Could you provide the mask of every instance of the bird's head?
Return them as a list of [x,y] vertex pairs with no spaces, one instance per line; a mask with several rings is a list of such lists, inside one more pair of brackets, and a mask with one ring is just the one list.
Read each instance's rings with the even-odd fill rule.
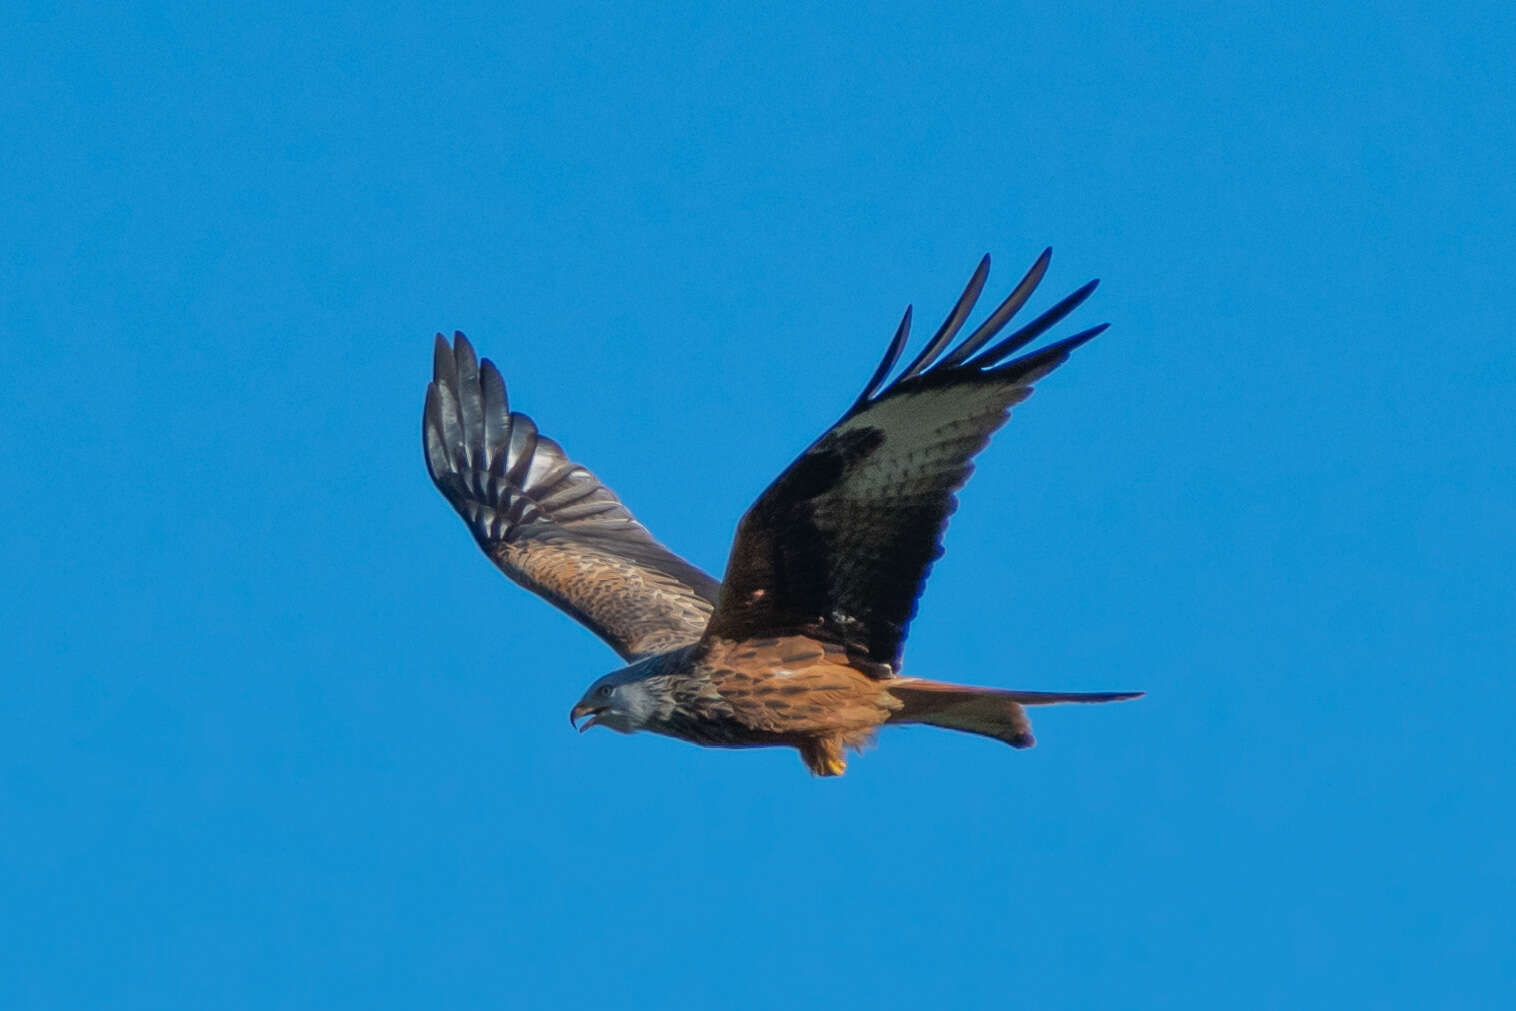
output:
[[[625,668],[602,677],[590,686],[578,703],[570,711],[570,721],[582,732],[596,725],[605,726],[622,733],[630,734],[645,727],[655,708],[655,701],[643,674],[635,668]],[[577,721],[584,717],[589,717],[581,726]]]

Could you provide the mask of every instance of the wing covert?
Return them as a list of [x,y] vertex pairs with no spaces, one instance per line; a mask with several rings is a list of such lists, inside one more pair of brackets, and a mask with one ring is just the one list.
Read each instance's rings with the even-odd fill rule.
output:
[[590,471],[569,459],[557,443],[541,434],[528,416],[510,411],[504,380],[492,361],[479,361],[464,334],[455,333],[453,346],[439,333],[435,345],[433,380],[428,387],[423,417],[423,446],[430,477],[466,523],[482,550],[505,574],[583,623],[630,661],[698,640],[719,592],[719,582],[661,545]]
[[1017,358],[1009,358],[1065,317],[1095,289],[1093,280],[1015,332],[986,347],[1028,299],[1048,267],[1049,249],[987,320],[949,352],[985,281],[990,260],[986,256],[941,328],[895,380],[885,385],[907,342],[909,309],[877,370],[851,408],[764,491],[740,522],[707,638],[734,639],[803,632],[841,641],[856,658],[876,664],[880,677],[897,673],[904,640],[931,565],[942,553],[942,535],[972,466],[970,462],[1007,418],[1011,407],[1031,394],[1033,384],[1107,327],[1102,324]]

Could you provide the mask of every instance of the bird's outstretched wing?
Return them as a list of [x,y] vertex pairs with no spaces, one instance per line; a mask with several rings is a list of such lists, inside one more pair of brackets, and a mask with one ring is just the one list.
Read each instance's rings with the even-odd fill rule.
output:
[[1031,384],[1065,361],[1072,350],[1106,329],[1099,325],[1020,357],[1006,360],[1068,315],[1095,289],[1093,280],[1009,336],[995,338],[1040,282],[1051,257],[1045,250],[1014,290],[977,329],[949,350],[978,297],[990,265],[986,255],[942,327],[894,381],[884,386],[905,347],[911,315],[909,307],[877,371],[850,409],[767,488],[743,517],[730,555],[717,608],[706,631],[707,638],[739,639],[795,632],[815,633],[845,644],[856,659],[872,662],[879,677],[896,673],[909,622],[932,562],[942,554],[941,539],[958,490],[972,471],[971,459],[1007,419],[1010,407],[1031,394]]
[[510,411],[502,375],[490,360],[479,361],[466,337],[456,332],[453,346],[437,334],[433,380],[428,387],[423,418],[423,447],[432,480],[465,521],[484,552],[512,579],[551,602],[591,629],[629,661],[698,640],[719,592],[719,583],[660,544],[589,470],[569,460],[558,443],[540,434],[530,417]]

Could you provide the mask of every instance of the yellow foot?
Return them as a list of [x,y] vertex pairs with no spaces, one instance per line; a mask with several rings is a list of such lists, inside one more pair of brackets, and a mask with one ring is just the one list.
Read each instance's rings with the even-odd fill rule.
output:
[[839,737],[809,739],[798,746],[803,761],[814,775],[824,777],[841,776],[846,769],[843,744]]

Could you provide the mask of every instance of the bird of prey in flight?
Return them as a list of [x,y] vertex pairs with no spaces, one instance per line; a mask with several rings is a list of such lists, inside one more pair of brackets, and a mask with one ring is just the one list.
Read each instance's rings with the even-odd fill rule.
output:
[[1000,334],[1043,278],[1052,252],[1047,249],[993,313],[955,344],[987,278],[990,257],[985,256],[943,324],[907,366],[895,373],[910,331],[909,307],[878,367],[847,411],[768,486],[741,519],[721,583],[675,554],[654,538],[608,488],[509,404],[501,372],[458,332],[451,345],[439,333],[423,416],[423,448],[432,480],[465,521],[482,550],[507,576],[565,611],[606,641],[628,664],[592,683],[569,717],[629,734],[643,729],[711,747],[794,746],[813,775],[843,774],[846,749],[859,750],[886,724],[926,724],[982,735],[1025,749],[1035,743],[1025,706],[1065,702],[1103,702],[1134,698],[1140,692],[1044,692],[965,686],[904,675],[900,664],[907,630],[971,461],[1038,380],[1066,361],[1072,351],[1107,329],[1101,324],[1013,358],[1071,312],[1095,289],[1093,280],[1011,334]]

